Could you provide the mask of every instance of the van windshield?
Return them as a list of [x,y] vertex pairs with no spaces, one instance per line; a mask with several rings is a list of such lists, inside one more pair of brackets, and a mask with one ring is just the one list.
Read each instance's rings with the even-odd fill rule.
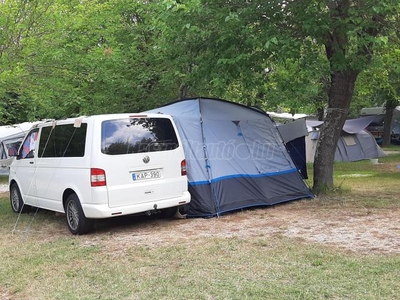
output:
[[166,151],[176,149],[179,145],[175,131],[170,119],[164,118],[130,118],[126,119],[110,120],[102,122],[102,135],[101,150],[103,154],[114,155],[149,152]]

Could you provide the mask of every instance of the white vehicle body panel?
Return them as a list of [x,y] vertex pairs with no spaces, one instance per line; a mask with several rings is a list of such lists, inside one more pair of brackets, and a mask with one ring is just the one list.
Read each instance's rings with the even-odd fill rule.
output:
[[[188,191],[186,175],[181,175],[181,163],[184,159],[183,147],[174,123],[171,117],[164,115],[147,115],[146,119],[167,119],[171,122],[177,141],[175,148],[161,151],[154,151],[135,153],[119,153],[111,155],[104,152],[103,144],[107,138],[102,127],[105,122],[122,119],[129,119],[132,114],[116,114],[112,115],[102,115],[42,123],[38,125],[38,136],[34,144],[27,139],[32,131],[28,133],[19,151],[19,158],[14,160],[10,167],[9,182],[18,184],[24,203],[29,205],[59,212],[64,212],[64,201],[67,194],[74,193],[78,196],[86,218],[106,218],[116,216],[143,212],[177,206],[190,202],[190,195]],[[83,157],[45,157],[44,148],[50,143],[41,136],[45,127],[47,131],[55,130],[56,134],[60,126],[74,124],[79,127],[81,123],[87,126]],[[91,168],[101,169],[105,171],[106,184],[102,186],[91,186]],[[34,158],[22,158],[23,147],[34,148]],[[132,128],[136,126],[143,131],[153,130],[150,125],[133,124]],[[136,116],[134,120],[142,120],[144,116]],[[120,132],[113,127],[115,137]],[[133,146],[127,141],[128,149]],[[120,145],[125,145],[121,138]],[[153,146],[148,142],[147,147]],[[69,143],[72,139],[66,144],[71,147]]]

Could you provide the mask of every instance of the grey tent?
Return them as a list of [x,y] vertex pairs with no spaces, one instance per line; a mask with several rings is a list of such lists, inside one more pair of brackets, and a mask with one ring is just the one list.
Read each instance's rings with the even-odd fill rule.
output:
[[186,157],[189,188],[192,198],[191,202],[188,207],[188,217],[211,217],[227,212],[244,208],[267,205],[271,205],[287,201],[312,197],[312,195],[287,151],[279,134],[272,120],[264,112],[224,100],[197,98],[183,100],[149,111],[153,113],[162,113],[171,115],[174,119],[181,137]]
[[[361,117],[373,116],[374,118],[366,129],[372,134],[379,144],[382,143],[383,135],[384,120],[385,116],[386,108],[384,107],[375,107],[371,108],[361,108]],[[400,106],[397,106],[393,111],[392,117],[391,132],[391,143],[399,145],[400,143]]]
[[[386,155],[376,142],[375,138],[365,128],[373,121],[374,117],[364,117],[361,118],[346,120],[342,130],[340,138],[339,138],[335,154],[335,161],[357,161],[365,159],[379,158]],[[307,121],[307,125],[309,129],[309,134],[306,141],[307,162],[313,162],[318,139],[319,137],[319,133],[318,128],[324,123],[321,121]]]

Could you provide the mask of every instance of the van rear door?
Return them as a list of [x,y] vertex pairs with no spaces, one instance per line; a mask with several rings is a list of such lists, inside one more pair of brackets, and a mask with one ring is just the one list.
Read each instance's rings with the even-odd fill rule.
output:
[[99,168],[104,169],[109,200],[109,207],[113,208],[179,197],[187,190],[187,181],[186,176],[182,175],[181,169],[184,158],[183,149],[172,120],[168,117],[155,115],[156,116],[138,116],[130,118],[106,120],[101,123],[101,152],[99,158],[100,163]]

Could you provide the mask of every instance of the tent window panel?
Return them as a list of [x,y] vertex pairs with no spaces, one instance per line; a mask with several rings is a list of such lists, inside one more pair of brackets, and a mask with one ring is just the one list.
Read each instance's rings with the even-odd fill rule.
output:
[[258,171],[254,163],[250,163],[252,157],[249,151],[249,147],[246,143],[243,136],[240,134],[241,130],[233,121],[226,121],[204,120],[204,136],[206,148],[206,152],[211,168],[212,178],[217,178],[234,174],[258,174]]
[[356,145],[356,142],[354,137],[352,136],[344,136],[343,138],[346,145],[347,146],[351,146]]
[[281,171],[288,170],[296,167],[291,163],[291,159],[284,146],[280,141],[280,138],[275,128],[264,119],[259,119],[255,120],[247,120],[241,122],[241,128],[246,142],[250,151],[252,160],[259,172],[260,173],[278,172]]

